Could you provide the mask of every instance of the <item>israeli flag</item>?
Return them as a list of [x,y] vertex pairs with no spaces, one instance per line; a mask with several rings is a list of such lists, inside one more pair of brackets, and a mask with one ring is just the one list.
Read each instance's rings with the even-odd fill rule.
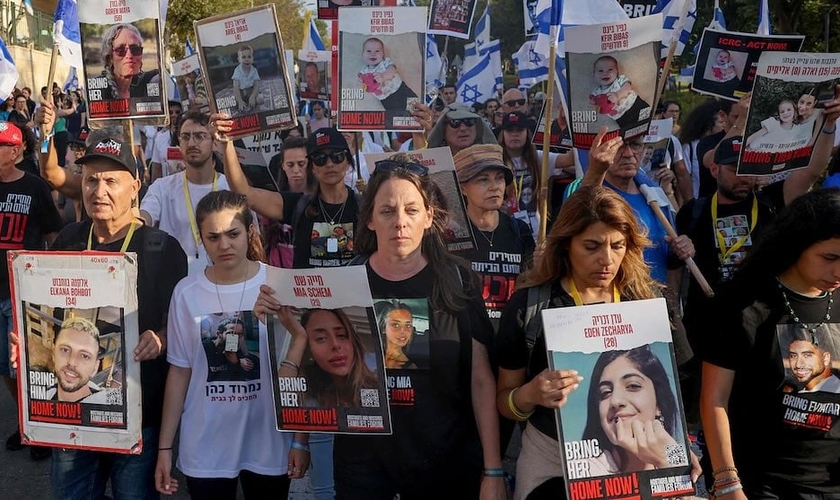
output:
[[[697,18],[697,9],[696,0],[658,0],[657,4],[652,13],[662,13],[663,19],[663,34],[662,38],[663,42],[661,57],[666,58],[668,53],[670,45],[673,40],[677,41],[676,49],[674,55],[681,55],[686,45],[689,41],[691,33]],[[682,12],[686,13],[684,19]]]
[[195,52],[194,47],[193,47],[189,38],[187,38],[185,42],[185,56],[189,56],[195,54]]
[[79,80],[77,75],[77,71],[75,67],[70,67],[70,71],[69,71],[62,88],[65,93],[79,88]]
[[470,68],[481,64],[481,61],[484,56],[489,54],[490,58],[489,64],[491,70],[496,76],[496,83],[497,89],[503,87],[503,76],[501,60],[501,53],[500,40],[490,40],[490,30],[491,22],[488,3],[482,15],[477,22],[475,30],[475,42],[465,45],[464,50],[464,59],[463,68]]
[[714,10],[712,23],[710,25],[711,28],[715,28],[721,30],[726,30],[726,23],[723,12],[719,5],[719,0],[715,0]]
[[19,74],[14,62],[2,38],[0,38],[0,99],[4,100],[11,95],[14,90],[19,77]]
[[525,42],[517,52],[513,54],[513,61],[516,66],[519,78],[520,85],[529,88],[537,83],[548,79],[548,65],[545,57],[539,54],[535,50],[536,41],[532,39]]
[[539,0],[536,8],[539,25],[535,48],[536,52],[548,58],[550,52],[549,48],[552,41],[552,26],[556,37],[557,45],[556,54],[565,54],[563,27],[567,26],[600,24],[624,20],[628,19],[628,15],[618,2],[614,0],[589,0],[585,2],[574,2],[568,3],[564,0]]
[[304,50],[313,51],[322,51],[327,50],[323,41],[318,31],[314,18],[311,17],[311,12],[307,11],[305,15],[306,19],[305,22],[307,27],[305,33],[303,47]]
[[464,66],[466,69],[456,84],[456,101],[469,105],[476,103],[483,103],[492,97],[496,97],[496,76],[492,69],[490,53],[487,53],[479,59],[478,63],[470,67]]
[[59,0],[56,8],[54,22],[54,41],[58,46],[60,53],[70,67],[82,68],[83,64],[77,5],[76,0]]
[[443,67],[443,62],[439,53],[435,37],[431,34],[427,34],[426,45],[426,55],[425,82],[427,86],[433,86],[437,88],[441,87],[443,83],[441,76]]
[[768,0],[760,0],[759,8],[758,21],[758,25],[757,34],[762,35],[766,35],[768,36],[772,34],[772,31],[770,22]]

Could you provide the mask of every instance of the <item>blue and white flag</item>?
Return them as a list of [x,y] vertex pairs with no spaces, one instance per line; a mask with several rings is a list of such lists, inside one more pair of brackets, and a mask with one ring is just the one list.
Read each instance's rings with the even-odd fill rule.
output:
[[524,86],[528,88],[541,81],[547,80],[548,76],[548,63],[545,57],[539,54],[535,50],[536,40],[527,40],[517,52],[513,54],[513,61],[516,66],[519,78],[520,85]]
[[27,14],[31,15],[29,16],[34,16],[34,9],[31,0],[23,0],[22,3],[23,7]]
[[550,44],[552,40],[552,26],[556,33],[557,47],[556,54],[565,54],[563,27],[569,26],[599,24],[606,23],[628,19],[627,13],[616,0],[589,0],[585,2],[568,2],[564,0],[539,0],[536,8],[539,25],[535,49],[541,55],[548,57]]
[[470,67],[464,66],[465,70],[456,84],[456,101],[469,105],[476,103],[483,103],[492,97],[496,97],[496,76],[492,69],[490,52],[486,54],[478,60],[478,63]]
[[75,90],[79,88],[79,81],[76,68],[71,66],[62,88],[65,93]]
[[307,11],[305,17],[308,22],[308,26],[305,30],[303,45],[303,50],[316,51],[322,51],[327,50],[318,30],[314,19],[311,15],[311,11]]
[[185,42],[185,56],[189,56],[195,54],[195,52],[194,47],[193,47],[189,38],[187,38]]
[[79,23],[78,14],[78,10],[76,0],[59,0],[56,8],[54,22],[54,42],[58,47],[60,53],[70,67],[82,68],[83,64]]
[[14,90],[18,80],[19,74],[14,62],[2,38],[0,38],[0,99],[4,100],[11,95]]
[[670,45],[674,39],[677,43],[674,55],[681,55],[686,45],[689,41],[697,16],[697,9],[696,0],[657,0],[657,6],[653,9],[653,14],[662,13],[663,19],[663,31],[662,40],[663,44],[661,57],[667,57]]
[[442,76],[443,62],[439,53],[436,41],[435,36],[431,34],[427,34],[426,43],[426,51],[425,84],[431,86],[438,88],[444,84]]
[[481,60],[487,55],[490,55],[489,68],[496,76],[496,89],[503,88],[503,75],[501,61],[501,49],[499,40],[491,40],[490,33],[491,22],[488,2],[488,4],[478,21],[475,28],[475,42],[465,45],[464,50],[464,61],[463,66],[468,72],[470,68],[481,64]]
[[715,0],[713,15],[713,19],[709,27],[712,28],[722,30],[726,30],[726,23],[723,12],[719,5],[719,0]]
[[769,12],[768,0],[760,0],[759,8],[758,21],[758,28],[756,33],[760,35],[771,35],[772,33],[771,25],[770,21]]

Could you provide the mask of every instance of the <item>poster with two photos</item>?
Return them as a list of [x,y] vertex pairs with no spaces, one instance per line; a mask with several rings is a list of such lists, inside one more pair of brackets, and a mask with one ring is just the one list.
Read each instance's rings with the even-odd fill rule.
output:
[[462,39],[470,39],[470,34],[473,18],[477,4],[477,0],[432,0],[430,6],[430,13],[428,21],[428,32],[432,34],[446,35]]

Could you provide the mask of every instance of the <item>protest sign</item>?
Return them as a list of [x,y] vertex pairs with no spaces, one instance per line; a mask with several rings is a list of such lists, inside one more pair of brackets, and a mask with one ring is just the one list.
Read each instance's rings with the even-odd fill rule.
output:
[[447,35],[463,39],[469,39],[472,21],[476,7],[476,0],[432,0],[430,7],[430,13],[428,27],[428,32],[434,34]]
[[342,130],[422,131],[422,126],[410,113],[415,102],[422,103],[425,73],[426,11],[424,7],[385,7],[342,9],[339,14],[339,86],[340,94],[337,111],[337,129]]
[[799,53],[795,52],[765,52],[759,58],[743,143],[740,152],[737,171],[739,175],[772,175],[808,166],[813,150],[813,146],[823,126],[825,118],[820,104],[834,98],[834,86],[840,82],[840,54]]
[[84,55],[84,65],[85,89],[88,100],[88,117],[93,121],[119,118],[166,117],[168,112],[166,86],[166,79],[162,77],[162,55],[159,2],[155,0],[78,0],[79,29]]
[[206,84],[202,73],[198,54],[192,54],[184,59],[174,62],[172,66],[172,74],[175,80],[181,100],[182,108],[186,111],[193,111],[197,110],[205,113],[209,113]]
[[664,168],[670,169],[672,159],[669,151],[671,140],[673,125],[673,118],[665,118],[667,119],[651,120],[648,132],[644,137],[644,146],[641,158],[639,162],[640,169],[653,178],[655,171]]
[[576,148],[589,149],[596,134],[605,126],[609,129],[604,141],[619,135],[627,139],[645,134],[653,112],[652,107],[657,87],[662,28],[661,15],[654,15],[605,24],[568,27],[565,31],[570,99],[569,106],[573,141]]
[[[286,307],[270,319],[268,330],[273,379],[277,426],[279,430],[340,433],[391,434],[391,426],[381,341],[365,266],[295,270],[268,267],[266,283],[275,290],[277,299]],[[327,237],[340,240],[340,235]]]
[[537,18],[537,8],[538,0],[523,0],[523,11],[525,34],[526,38],[528,37],[537,36],[539,29],[539,22]]
[[366,7],[375,6],[380,4],[380,0],[318,0],[317,17],[322,20],[337,20],[339,16],[339,7]]
[[137,454],[142,451],[141,418],[140,367],[132,355],[139,338],[137,319],[137,263],[135,254],[14,251],[8,254],[15,327],[20,337],[18,376],[20,431],[26,444]]
[[771,51],[796,52],[800,51],[805,37],[801,35],[760,35],[752,33],[730,32],[706,28],[703,32],[698,51],[692,87],[695,91],[731,100],[738,100],[753,88],[758,60],[762,53]]
[[277,23],[274,4],[267,5],[195,21],[195,27],[199,51],[201,55],[202,71],[208,84],[208,98],[211,111],[227,114],[233,119],[233,128],[230,137],[236,137],[251,134],[257,131],[292,128],[297,125],[293,91],[288,77],[282,40]]
[[332,51],[326,51],[300,50],[298,53],[298,65],[300,69],[299,80],[299,95],[301,99],[308,99],[329,100],[332,87],[331,62],[332,58]]
[[[443,237],[449,251],[472,250],[476,248],[473,231],[467,215],[465,203],[458,183],[451,151],[448,147],[439,147],[405,152],[412,161],[428,168],[430,177],[443,197],[439,197],[440,204],[447,214],[446,224],[447,229]],[[390,158],[394,153],[364,153],[365,161],[368,166],[375,166],[376,162]],[[371,175],[375,172],[375,167],[371,171]]]
[[[568,122],[565,99],[562,97],[556,85],[554,88],[554,108],[551,113],[552,119],[550,131],[550,151],[557,153],[566,153],[573,147],[571,132]],[[546,115],[546,108],[549,100],[545,100],[542,107],[536,129],[534,135],[533,143],[538,150],[542,151],[544,144],[544,135],[546,127],[545,121]]]
[[[584,377],[578,388],[568,395],[566,404],[557,410],[558,434],[569,499],[668,498],[693,495],[694,489],[690,475],[689,448],[683,407],[681,402],[669,320],[665,299],[656,299],[563,308],[543,309],[542,314],[550,370],[575,370]],[[658,445],[651,447],[649,455],[641,457],[618,444],[617,435],[630,435],[637,424],[658,426],[667,433],[662,435]],[[637,412],[621,412],[622,405],[611,403],[627,396],[632,390]]]

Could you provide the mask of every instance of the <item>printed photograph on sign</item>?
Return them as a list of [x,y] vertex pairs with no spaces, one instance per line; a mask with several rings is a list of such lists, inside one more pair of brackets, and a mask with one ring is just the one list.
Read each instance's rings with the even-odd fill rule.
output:
[[332,86],[331,69],[331,64],[332,52],[328,51],[308,51],[302,50],[298,52],[299,82],[299,97],[302,99],[310,99],[329,100]]
[[231,381],[242,382],[260,379],[259,324],[251,311],[214,313],[200,318],[201,343],[207,360],[208,372],[207,382]]
[[90,120],[165,117],[168,111],[166,100],[166,79],[162,77],[162,52],[158,1],[128,0],[117,2],[106,0],[78,0],[79,29],[83,54],[85,89],[88,100],[88,115]]
[[[553,105],[553,109],[551,114],[552,120],[550,130],[550,151],[556,153],[566,153],[573,147],[571,129],[569,125],[565,101],[560,99],[560,94],[555,86]],[[546,128],[545,120],[546,118],[546,108],[549,100],[545,100],[541,109],[537,127],[534,133],[533,143],[538,150],[543,151],[544,135]]]
[[208,85],[208,98],[211,110],[232,116],[233,123],[232,138],[267,130],[292,128],[297,125],[292,88],[287,72],[283,45],[276,19],[274,3],[263,6],[196,21],[195,27],[202,64],[202,71]]
[[537,0],[523,0],[523,12],[525,32],[526,37],[536,36],[539,31],[539,23],[537,17]]
[[385,360],[385,368],[390,369],[429,369],[429,344],[430,318],[427,298],[401,299],[378,300],[374,303],[374,307],[384,348]]
[[452,36],[456,38],[469,39],[474,14],[476,7],[476,0],[432,0],[430,7],[430,13],[428,25],[428,33]]
[[569,27],[566,37],[566,43],[570,99],[569,103],[573,143],[578,148],[589,149],[596,134],[606,125],[608,131],[607,140],[618,135],[627,138],[645,135],[653,112],[651,108],[655,95],[658,78],[661,25],[659,16],[648,17],[601,25]]
[[172,63],[172,75],[175,80],[183,109],[186,111],[200,111],[207,113],[209,110],[206,85],[202,75],[199,58],[197,54],[193,54],[182,60]]
[[840,345],[837,340],[840,336],[836,324],[829,323],[819,327],[812,333],[793,324],[777,324],[777,336],[785,374],[784,392],[795,394],[808,394],[821,393],[840,394],[840,371],[833,362],[840,359]]
[[340,43],[339,48],[339,99],[337,111],[337,129],[344,130],[418,131],[423,129],[411,113],[413,103],[420,103],[424,89],[425,47],[425,8],[421,7],[369,8],[342,9],[339,14]]
[[367,7],[376,6],[380,4],[379,0],[317,0],[318,4],[317,17],[322,20],[334,20],[338,19],[340,7]]

